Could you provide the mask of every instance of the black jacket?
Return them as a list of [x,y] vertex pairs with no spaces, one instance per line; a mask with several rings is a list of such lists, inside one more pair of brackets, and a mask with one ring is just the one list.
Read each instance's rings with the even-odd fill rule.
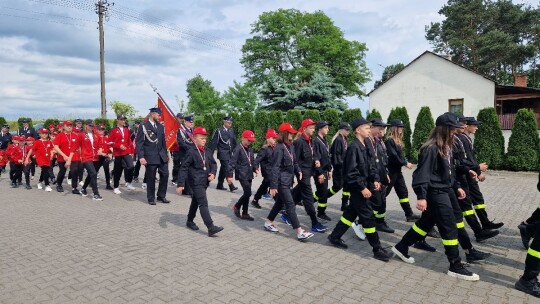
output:
[[389,138],[385,141],[386,149],[387,147],[388,163],[388,167],[389,171],[394,171],[392,172],[401,171],[401,167],[407,165],[407,161],[405,157],[403,155],[402,147],[398,146],[394,141],[393,139]]
[[381,138],[377,138],[376,140],[379,153],[380,153],[380,161],[381,161],[384,168],[384,172],[385,172],[384,176],[380,176],[381,180],[381,182],[384,186],[389,184],[388,177],[389,174],[388,169],[388,165],[389,161],[386,146],[384,142]]
[[259,168],[260,165],[262,177],[266,179],[270,178],[272,169],[272,156],[274,151],[274,147],[270,146],[269,146],[262,148],[257,155],[257,156],[254,163],[254,168]]
[[270,189],[277,189],[280,187],[292,187],[293,181],[295,175],[300,173],[300,169],[296,160],[294,146],[292,145],[288,147],[285,144],[281,143],[275,147],[272,157],[272,167],[270,185]]
[[3,136],[0,132],[0,150],[6,150],[8,145],[11,143],[12,139],[12,135],[8,132],[9,133],[4,133]]
[[359,139],[355,138],[349,147],[348,147],[344,162],[343,174],[344,184],[344,189],[349,192],[353,190],[356,191],[361,191],[368,187],[368,180],[376,175],[374,168],[370,164],[367,148],[365,146]]
[[450,162],[439,154],[435,145],[431,145],[423,149],[420,153],[417,167],[413,173],[412,187],[417,196],[417,199],[426,199],[428,191],[428,189],[447,189],[451,188],[458,189],[460,186],[455,177],[454,164],[452,155],[450,155]]
[[333,167],[336,172],[336,173],[342,171],[344,160],[346,153],[348,145],[347,141],[345,137],[341,135],[338,135],[333,142],[331,146],[330,151],[331,162]]
[[[217,165],[212,153],[208,150],[202,151],[195,147],[189,150],[179,170],[177,180],[177,187],[184,187],[188,178],[191,186],[202,186],[207,187],[209,183],[208,176],[212,174],[216,175]],[[203,159],[205,160],[204,165],[203,164]],[[207,170],[203,170],[205,166]]]
[[33,127],[30,127],[25,130],[23,129],[25,128],[21,128],[18,130],[18,134],[21,135],[22,135],[28,138],[28,137],[32,137],[36,139],[40,138],[39,137],[36,131]]
[[150,121],[145,122],[140,124],[136,134],[136,148],[139,159],[143,158],[151,165],[157,165],[167,162],[167,152],[164,127],[160,123],[156,123],[156,128],[153,127]]
[[454,165],[457,177],[461,180],[464,180],[469,173],[469,169],[470,170],[474,169],[472,165],[465,150],[462,140],[456,135],[454,135],[452,152],[454,160]]
[[253,172],[257,169],[254,165],[254,154],[251,147],[244,148],[242,144],[238,144],[234,150],[232,157],[229,161],[229,171],[227,174],[228,177],[232,177],[234,172],[235,180],[253,180],[254,176]]
[[381,161],[381,155],[380,157],[381,152],[379,150],[376,139],[373,139],[369,137],[365,139],[365,145],[367,149],[368,154],[369,164],[373,167],[375,174],[369,178],[371,183],[376,181],[380,182],[382,179],[386,179],[386,168]]
[[317,135],[313,141],[314,155],[314,161],[320,161],[320,168],[315,168],[315,172],[314,176],[319,176],[325,173],[332,171],[332,166],[330,158],[330,154],[329,145],[324,137],[323,139]]
[[183,127],[178,129],[177,132],[177,142],[179,147],[179,151],[180,159],[182,162],[187,156],[188,151],[194,148],[195,144],[193,143],[192,134],[192,130],[184,126]]
[[296,158],[298,165],[303,173],[304,174],[312,175],[314,166],[314,152],[313,143],[308,142],[308,141],[303,134],[301,137],[296,140],[293,144]]
[[218,128],[214,133],[208,149],[212,151],[212,153],[217,150],[217,156],[219,160],[230,160],[235,147],[237,146],[237,143],[234,131],[232,128],[227,129],[223,127]]
[[471,139],[468,135],[464,134],[458,134],[456,135],[463,145],[464,151],[466,157],[464,160],[464,165],[468,167],[469,170],[474,170],[477,174],[481,174],[480,168],[475,158],[474,151],[473,143]]

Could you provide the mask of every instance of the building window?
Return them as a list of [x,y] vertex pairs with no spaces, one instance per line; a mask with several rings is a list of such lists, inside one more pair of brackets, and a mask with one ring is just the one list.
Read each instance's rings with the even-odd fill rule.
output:
[[463,107],[464,99],[450,99],[449,102],[449,112],[454,113],[463,114]]

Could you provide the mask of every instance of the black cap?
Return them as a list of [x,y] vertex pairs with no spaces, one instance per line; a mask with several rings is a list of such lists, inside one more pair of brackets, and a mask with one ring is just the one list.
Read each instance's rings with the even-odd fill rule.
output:
[[233,122],[233,120],[231,116],[225,116],[223,120],[227,122]]
[[453,113],[458,117],[459,121],[460,122],[465,123],[467,122],[467,118],[463,115],[458,113]]
[[188,115],[184,117],[184,120],[187,122],[194,122],[194,115]]
[[345,122],[340,122],[339,127],[339,129],[350,130],[351,130],[351,127],[349,123]]
[[152,114],[152,112],[157,113],[161,115],[162,114],[162,110],[160,108],[154,107],[156,108],[150,108],[149,110]]
[[466,121],[468,125],[477,125],[481,124],[481,122],[476,120],[475,117],[465,117]]
[[437,117],[436,122],[436,126],[447,126],[457,128],[461,128],[461,124],[460,124],[458,115],[454,113],[447,112]]
[[24,119],[23,118],[22,123],[29,123],[29,120],[28,119]]
[[389,122],[389,125],[393,127],[405,127],[405,126],[402,120],[398,119],[394,119]]
[[386,127],[389,126],[389,125],[383,122],[382,119],[376,118],[371,119],[370,121],[372,124],[372,126],[382,127]]
[[120,115],[117,115],[117,119],[127,119],[126,115],[122,114],[118,114]]
[[90,126],[94,126],[94,123],[92,119],[89,119],[85,121],[85,125]]
[[132,123],[136,124],[140,124],[140,121],[138,120],[134,120],[134,122]]
[[319,121],[318,123],[317,121],[316,127],[317,129],[321,129],[325,127],[326,126],[330,125],[330,123],[326,121]]
[[354,130],[360,126],[366,124],[367,124],[371,123],[364,118],[362,117],[360,118],[358,118],[352,121],[351,126],[352,124],[352,129]]
[[76,123],[82,123],[82,119],[78,118],[73,121]]
[[180,119],[184,119],[185,117],[183,113],[178,113],[177,112],[176,117]]

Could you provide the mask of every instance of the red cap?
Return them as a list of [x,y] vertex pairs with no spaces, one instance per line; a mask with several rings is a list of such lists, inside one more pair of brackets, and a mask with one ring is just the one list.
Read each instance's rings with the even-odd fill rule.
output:
[[20,139],[20,137],[16,135],[15,135],[13,136],[12,137],[12,141],[19,141]]
[[49,131],[47,129],[43,128],[42,127],[39,131],[39,133],[47,133],[48,135]]
[[290,123],[285,122],[280,125],[278,129],[278,132],[287,132],[293,134],[297,133],[297,131],[292,127]]
[[248,139],[248,140],[253,142],[256,141],[255,136],[253,131],[250,130],[246,130],[242,133],[242,137]]
[[61,129],[63,127],[63,123],[60,123],[57,125],[57,129]]
[[63,123],[63,125],[73,125],[73,123],[71,121],[67,120],[66,119]]
[[51,129],[57,128],[56,127],[56,125],[54,124],[50,124],[48,128]]
[[34,142],[35,140],[35,138],[31,137],[29,137],[25,140],[27,141]]
[[277,132],[273,129],[268,129],[265,136],[266,139],[271,138],[277,138],[278,136]]
[[56,136],[59,134],[55,131],[53,131],[51,135]]
[[309,118],[305,119],[304,119],[301,124],[301,129],[304,129],[309,126],[317,124],[316,123],[316,122]]
[[193,132],[193,135],[208,135],[208,133],[204,127],[196,127]]

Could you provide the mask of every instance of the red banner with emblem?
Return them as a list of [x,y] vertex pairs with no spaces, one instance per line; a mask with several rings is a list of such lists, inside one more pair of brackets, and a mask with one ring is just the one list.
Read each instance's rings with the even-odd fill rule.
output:
[[164,123],[165,134],[166,142],[167,149],[170,149],[176,142],[176,133],[180,125],[174,114],[163,99],[158,96],[157,107],[161,109],[162,113],[160,121]]

